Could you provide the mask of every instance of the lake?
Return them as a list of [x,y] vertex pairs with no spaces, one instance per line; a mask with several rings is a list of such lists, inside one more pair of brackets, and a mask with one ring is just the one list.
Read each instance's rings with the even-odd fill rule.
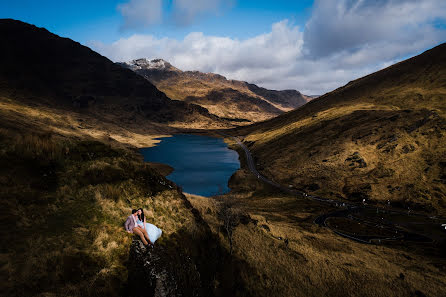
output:
[[144,157],[144,161],[164,163],[169,165],[175,169],[167,178],[183,188],[184,192],[208,197],[229,192],[228,181],[232,174],[241,167],[240,165],[237,152],[229,149],[223,139],[214,137],[184,134],[178,134],[171,137],[161,138],[161,142],[157,146],[146,148],[140,150]]

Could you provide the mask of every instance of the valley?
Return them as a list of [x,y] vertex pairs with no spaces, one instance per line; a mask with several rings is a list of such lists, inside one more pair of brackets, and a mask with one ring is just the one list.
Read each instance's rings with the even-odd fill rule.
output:
[[[306,194],[265,177],[256,171],[252,158],[234,138],[227,138],[228,143],[239,152],[242,168],[232,177],[229,185],[232,190],[229,194],[211,199],[194,195],[186,195],[220,239],[236,256],[247,260],[256,272],[242,273],[242,277],[253,296],[432,296],[441,296],[443,292],[445,260],[444,247],[445,232],[441,227],[442,217],[432,217],[430,213],[408,212],[398,207],[387,207],[379,205],[366,205],[345,200],[337,200]],[[231,221],[236,222],[230,242],[226,232],[221,232],[221,213],[228,208],[233,215]],[[333,215],[341,212],[347,213],[338,217]]]
[[[72,40],[55,35],[42,28],[11,19],[1,19],[0,28],[5,44],[0,50],[0,181],[2,236],[1,270],[4,281],[0,294],[6,296],[357,296],[446,296],[446,232],[439,227],[446,215],[445,165],[446,161],[446,113],[446,52],[445,43],[417,56],[351,82],[312,101],[297,91],[272,91],[243,82],[229,80],[216,74],[181,71],[164,61],[134,61],[133,65],[159,63],[157,67],[135,72],[115,63]],[[222,138],[232,150],[237,151],[241,166],[228,180],[229,193],[207,197],[188,194],[166,177],[174,169],[166,164],[144,162],[140,148],[157,146],[161,138],[184,133]],[[123,222],[133,208],[143,207],[148,220],[163,229],[163,235],[152,250],[141,246],[138,238],[123,231]],[[393,236],[395,229],[404,236]],[[31,43],[36,50],[26,50]]]

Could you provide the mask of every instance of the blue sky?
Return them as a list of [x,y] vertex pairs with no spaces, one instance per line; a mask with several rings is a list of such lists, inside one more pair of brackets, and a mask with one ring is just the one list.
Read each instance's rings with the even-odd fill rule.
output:
[[182,70],[194,70],[219,73],[231,79],[245,80],[272,89],[296,89],[307,94],[322,94],[345,84],[349,81],[386,67],[401,60],[415,55],[446,41],[446,0],[330,0],[276,1],[256,0],[93,0],[87,1],[21,0],[11,1],[0,0],[0,18],[14,18],[43,27],[54,33],[80,42],[114,61],[125,61],[138,58],[163,58]]
[[[313,0],[293,1],[278,0],[274,1],[260,0],[252,0],[238,1],[216,14],[207,15],[193,23],[186,26],[180,26],[172,24],[159,24],[146,28],[134,28],[122,30],[121,26],[123,19],[117,8],[119,4],[125,3],[125,0],[94,0],[86,1],[26,0],[7,1],[1,0],[0,13],[0,18],[12,18],[31,23],[40,27],[44,27],[54,33],[85,44],[92,40],[106,42],[112,42],[122,37],[128,37],[135,33],[146,33],[161,37],[182,38],[190,32],[202,32],[207,35],[227,36],[241,39],[251,37],[261,33],[268,32],[271,28],[271,24],[288,18],[299,25],[303,26],[310,15]],[[172,3],[167,3],[166,10],[172,11]]]

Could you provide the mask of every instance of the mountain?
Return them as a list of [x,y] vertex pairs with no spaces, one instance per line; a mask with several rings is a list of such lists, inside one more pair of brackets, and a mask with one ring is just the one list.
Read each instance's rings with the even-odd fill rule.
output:
[[[0,233],[2,239],[2,275],[6,280],[0,289],[0,296],[147,296],[166,288],[171,296],[196,296],[198,287],[202,296],[234,296],[232,288],[240,287],[239,278],[229,256],[178,187],[145,163],[137,147],[152,145],[157,141],[154,137],[179,131],[171,127],[215,127],[228,125],[224,121],[210,114],[202,107],[170,99],[149,82],[132,71],[123,68],[78,43],[66,38],[61,38],[43,29],[15,20],[0,20],[0,35],[2,39],[0,50],[0,195],[1,222]],[[122,228],[131,208],[144,207],[148,219],[164,231],[154,250],[137,249],[140,242]],[[220,294],[216,293],[215,282],[219,283]],[[145,263],[150,263],[150,272]]]
[[242,81],[228,80],[223,76],[211,73],[204,73],[196,71],[183,71],[173,66],[168,62],[161,59],[148,60],[146,59],[137,59],[129,62],[119,63],[118,64],[130,69],[144,77],[173,99],[185,101],[191,103],[197,104],[208,109],[211,113],[223,118],[231,119],[235,122],[255,122],[271,118],[300,106],[313,98],[306,96],[295,90],[286,90],[282,91],[270,90]]
[[209,114],[207,110],[199,106],[185,102],[171,100],[148,81],[128,69],[124,69],[99,54],[84,46],[67,38],[62,38],[43,29],[18,21],[3,18],[0,22],[0,31],[2,38],[2,46],[0,50],[0,95],[9,99],[26,104],[36,104],[48,107],[91,114],[102,119],[114,120],[117,122],[149,127],[148,122],[182,127],[186,125],[197,128],[211,126],[220,127],[229,126],[225,121]]
[[[0,189],[1,225],[2,276],[1,296],[355,296],[445,296],[445,241],[428,242],[405,240],[365,244],[341,237],[337,233],[314,224],[315,217],[339,208],[277,191],[250,173],[241,154],[242,168],[230,179],[231,193],[213,198],[184,195],[182,190],[153,168],[162,168],[167,175],[171,167],[145,163],[137,147],[153,145],[156,137],[181,131],[178,127],[229,127],[228,122],[193,104],[171,100],[140,76],[117,65],[77,43],[24,23],[11,20],[0,20],[2,43],[0,50]],[[412,193],[403,204],[431,206],[439,210],[444,201],[445,129],[445,49],[444,45],[418,57],[356,81],[276,119],[225,132],[241,135],[253,152],[260,170],[275,179],[323,195],[338,197],[335,192],[342,184],[339,198],[358,199],[365,194],[371,199],[386,199],[375,195],[380,186],[397,198]],[[161,228],[164,232],[153,248],[144,248],[137,237],[124,231],[123,222],[133,208],[143,207],[147,220]],[[421,233],[428,228],[439,234],[439,217],[427,225],[417,216],[396,215],[401,222],[411,222]],[[375,222],[360,219],[353,229],[373,234],[377,229]],[[389,234],[386,226],[379,234]],[[348,193],[359,186],[359,191]]]
[[350,82],[346,85],[322,96],[291,112],[268,121],[237,129],[235,133],[244,136],[244,141],[250,148],[262,173],[284,184],[293,186],[302,190],[327,197],[359,201],[365,200],[374,203],[385,203],[388,199],[391,203],[406,207],[445,212],[446,204],[446,44],[442,44],[419,55],[362,78]]

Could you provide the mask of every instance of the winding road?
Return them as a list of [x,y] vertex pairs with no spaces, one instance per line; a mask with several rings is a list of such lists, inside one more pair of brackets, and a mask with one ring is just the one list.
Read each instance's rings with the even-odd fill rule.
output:
[[[237,137],[229,136],[234,139],[240,147],[244,150],[246,157],[248,167],[251,172],[259,179],[287,193],[299,195],[306,197],[313,200],[318,201],[335,204],[340,202],[334,200],[310,195],[304,192],[289,188],[271,180],[260,174],[256,168],[252,155],[247,146]],[[343,203],[345,207],[350,207],[352,208],[357,206],[347,203]]]
[[248,167],[251,172],[259,179],[271,185],[286,191],[289,192],[289,189],[287,189],[281,185],[265,177],[258,172],[255,166],[254,159],[253,161],[252,155],[247,147],[240,141],[238,137],[232,137],[237,143],[245,152]]
[[[375,224],[374,228],[385,228],[395,234],[394,236],[386,237],[362,235],[348,234],[332,228],[326,223],[326,219],[333,217],[342,217],[352,219],[352,214],[367,208],[379,210],[376,206],[368,207],[364,205],[338,201],[311,195],[304,192],[289,188],[269,179],[261,174],[257,170],[251,153],[246,145],[237,137],[224,134],[226,137],[230,137],[244,150],[246,157],[246,161],[249,169],[258,179],[275,187],[287,193],[304,197],[315,201],[327,203],[337,207],[341,206],[342,210],[337,210],[333,212],[321,215],[314,220],[314,223],[328,228],[338,235],[351,239],[358,242],[369,244],[375,242],[379,242],[387,240],[401,240],[405,239],[414,241],[431,242],[432,240],[425,236],[413,233],[411,233],[396,227],[392,222],[388,222],[385,224]],[[358,218],[354,218],[355,221],[370,225],[370,222]],[[397,214],[403,214],[405,212],[393,210],[390,212]],[[412,215],[426,217],[428,216],[417,214]],[[389,210],[380,209],[383,211],[389,212]]]

